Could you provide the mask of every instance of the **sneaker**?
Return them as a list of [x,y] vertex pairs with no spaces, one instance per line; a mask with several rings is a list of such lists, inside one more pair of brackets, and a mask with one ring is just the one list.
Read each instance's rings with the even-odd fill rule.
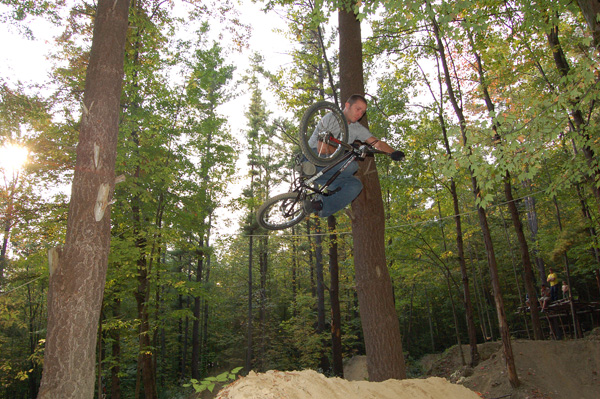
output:
[[307,214],[318,213],[323,207],[322,201],[317,199],[312,200],[308,198],[304,200],[303,205],[304,210]]

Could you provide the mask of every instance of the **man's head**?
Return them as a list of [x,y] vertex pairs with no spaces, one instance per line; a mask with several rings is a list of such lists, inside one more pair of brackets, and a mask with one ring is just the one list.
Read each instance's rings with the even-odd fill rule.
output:
[[352,123],[356,122],[362,118],[366,111],[367,107],[367,102],[364,96],[358,94],[354,94],[346,101],[345,106],[343,112],[346,118],[348,123]]

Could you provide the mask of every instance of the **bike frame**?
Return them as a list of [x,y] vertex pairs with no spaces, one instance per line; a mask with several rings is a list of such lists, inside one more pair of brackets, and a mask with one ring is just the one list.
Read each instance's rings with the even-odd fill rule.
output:
[[[313,176],[305,180],[301,180],[300,186],[297,190],[301,193],[305,190],[310,190],[315,193],[323,195],[329,195],[324,192],[351,163],[359,157],[364,157],[368,152],[377,153],[377,150],[370,150],[370,147],[364,144],[358,149],[344,142],[338,140],[334,137],[330,136],[327,139],[327,143],[332,142],[349,150],[342,158],[334,163],[323,168]],[[343,164],[337,172],[332,175],[332,177],[319,188],[312,187],[312,182],[313,183],[324,174],[341,164]]]

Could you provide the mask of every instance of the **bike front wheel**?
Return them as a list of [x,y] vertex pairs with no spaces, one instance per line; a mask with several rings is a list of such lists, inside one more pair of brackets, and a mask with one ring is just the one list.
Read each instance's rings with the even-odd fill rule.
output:
[[303,207],[303,203],[300,199],[298,193],[294,192],[289,192],[272,197],[267,200],[264,204],[260,206],[257,212],[257,220],[260,226],[269,230],[282,230],[293,226],[302,221],[306,215]]
[[301,148],[303,153],[309,161],[319,166],[327,166],[336,162],[344,155],[344,149],[340,146],[335,147],[325,146],[317,150],[317,141],[319,137],[323,137],[329,134],[338,140],[347,143],[348,137],[348,125],[345,117],[343,113],[335,104],[325,101],[321,101],[310,106],[305,112],[301,121],[299,132],[299,139]]

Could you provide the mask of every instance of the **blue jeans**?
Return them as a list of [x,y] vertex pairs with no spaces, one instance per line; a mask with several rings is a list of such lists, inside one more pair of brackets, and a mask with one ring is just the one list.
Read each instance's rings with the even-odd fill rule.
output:
[[[360,180],[354,175],[358,169],[357,161],[353,161],[332,183],[328,188],[329,193],[340,187],[340,190],[330,195],[322,195],[320,199],[322,200],[323,206],[322,210],[318,212],[318,216],[322,217],[326,217],[335,213],[344,208],[356,198],[362,190],[363,186]],[[315,182],[321,185],[326,183],[329,178],[341,168],[342,164],[335,167],[317,179]],[[325,168],[320,167],[316,170],[320,171]]]

